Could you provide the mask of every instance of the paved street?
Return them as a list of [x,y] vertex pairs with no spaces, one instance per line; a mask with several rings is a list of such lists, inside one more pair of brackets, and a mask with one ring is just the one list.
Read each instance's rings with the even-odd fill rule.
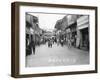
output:
[[88,51],[84,51],[73,47],[72,48],[68,48],[68,47],[64,45],[63,48],[61,45],[57,46],[57,44],[53,44],[52,48],[48,47],[48,46],[46,43],[45,45],[41,45],[37,47],[36,46],[36,50],[35,55],[33,54],[27,56],[26,59],[26,67],[33,67],[48,66],[59,66],[64,65],[62,66],[67,65],[74,65],[85,64],[89,64],[89,53]]

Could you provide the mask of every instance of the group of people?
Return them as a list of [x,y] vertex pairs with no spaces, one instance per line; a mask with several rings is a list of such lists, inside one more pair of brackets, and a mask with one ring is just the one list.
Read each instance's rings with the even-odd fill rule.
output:
[[76,39],[72,37],[73,38],[68,39],[67,37],[65,38],[60,38],[52,37],[54,38],[50,38],[46,41],[48,42],[48,47],[53,47],[51,46],[55,43],[59,46],[60,44],[63,48],[64,45],[67,45],[69,49],[70,47],[71,49],[71,47],[76,45]]
[[[52,36],[54,37],[47,38],[49,39],[43,38],[41,42],[39,42],[39,45],[44,44],[46,44],[47,42],[48,46],[48,47],[52,48],[52,46],[54,43],[58,45],[59,46],[60,44],[63,48],[64,45],[67,45],[69,49],[70,48],[73,46],[75,46],[76,40],[76,39],[72,37],[73,38],[68,39],[70,38],[64,37],[62,36],[57,38],[57,36]],[[37,41],[33,39],[35,38],[32,36],[31,37],[30,41],[28,36],[26,39],[26,48],[27,52],[26,50],[27,54],[26,52],[27,55],[31,53],[34,54],[35,54],[35,49],[37,45],[36,46]]]
[[53,41],[54,40],[50,39],[48,41],[48,47],[52,47]]

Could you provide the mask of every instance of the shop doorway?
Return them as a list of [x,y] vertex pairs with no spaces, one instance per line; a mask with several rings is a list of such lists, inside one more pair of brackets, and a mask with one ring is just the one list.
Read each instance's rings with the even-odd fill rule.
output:
[[89,35],[88,28],[83,29],[81,31],[82,36],[81,39],[82,37],[81,42],[81,48],[87,50],[89,50]]

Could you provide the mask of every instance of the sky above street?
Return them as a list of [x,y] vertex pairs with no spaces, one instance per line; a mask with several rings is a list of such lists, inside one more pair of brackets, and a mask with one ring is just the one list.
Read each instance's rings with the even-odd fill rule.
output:
[[66,15],[60,14],[56,14],[42,13],[27,13],[32,15],[38,17],[39,25],[39,27],[46,30],[51,31],[53,30],[57,20],[61,19]]

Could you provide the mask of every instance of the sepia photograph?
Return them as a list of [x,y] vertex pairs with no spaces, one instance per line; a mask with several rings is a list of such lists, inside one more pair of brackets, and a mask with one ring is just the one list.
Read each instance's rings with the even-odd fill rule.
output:
[[54,66],[59,66],[76,65],[90,64],[89,60],[90,56],[89,55],[89,26],[90,28],[89,21],[89,15],[83,15],[71,14],[49,13],[42,13],[26,12],[25,16],[26,26],[26,67],[37,67]]

